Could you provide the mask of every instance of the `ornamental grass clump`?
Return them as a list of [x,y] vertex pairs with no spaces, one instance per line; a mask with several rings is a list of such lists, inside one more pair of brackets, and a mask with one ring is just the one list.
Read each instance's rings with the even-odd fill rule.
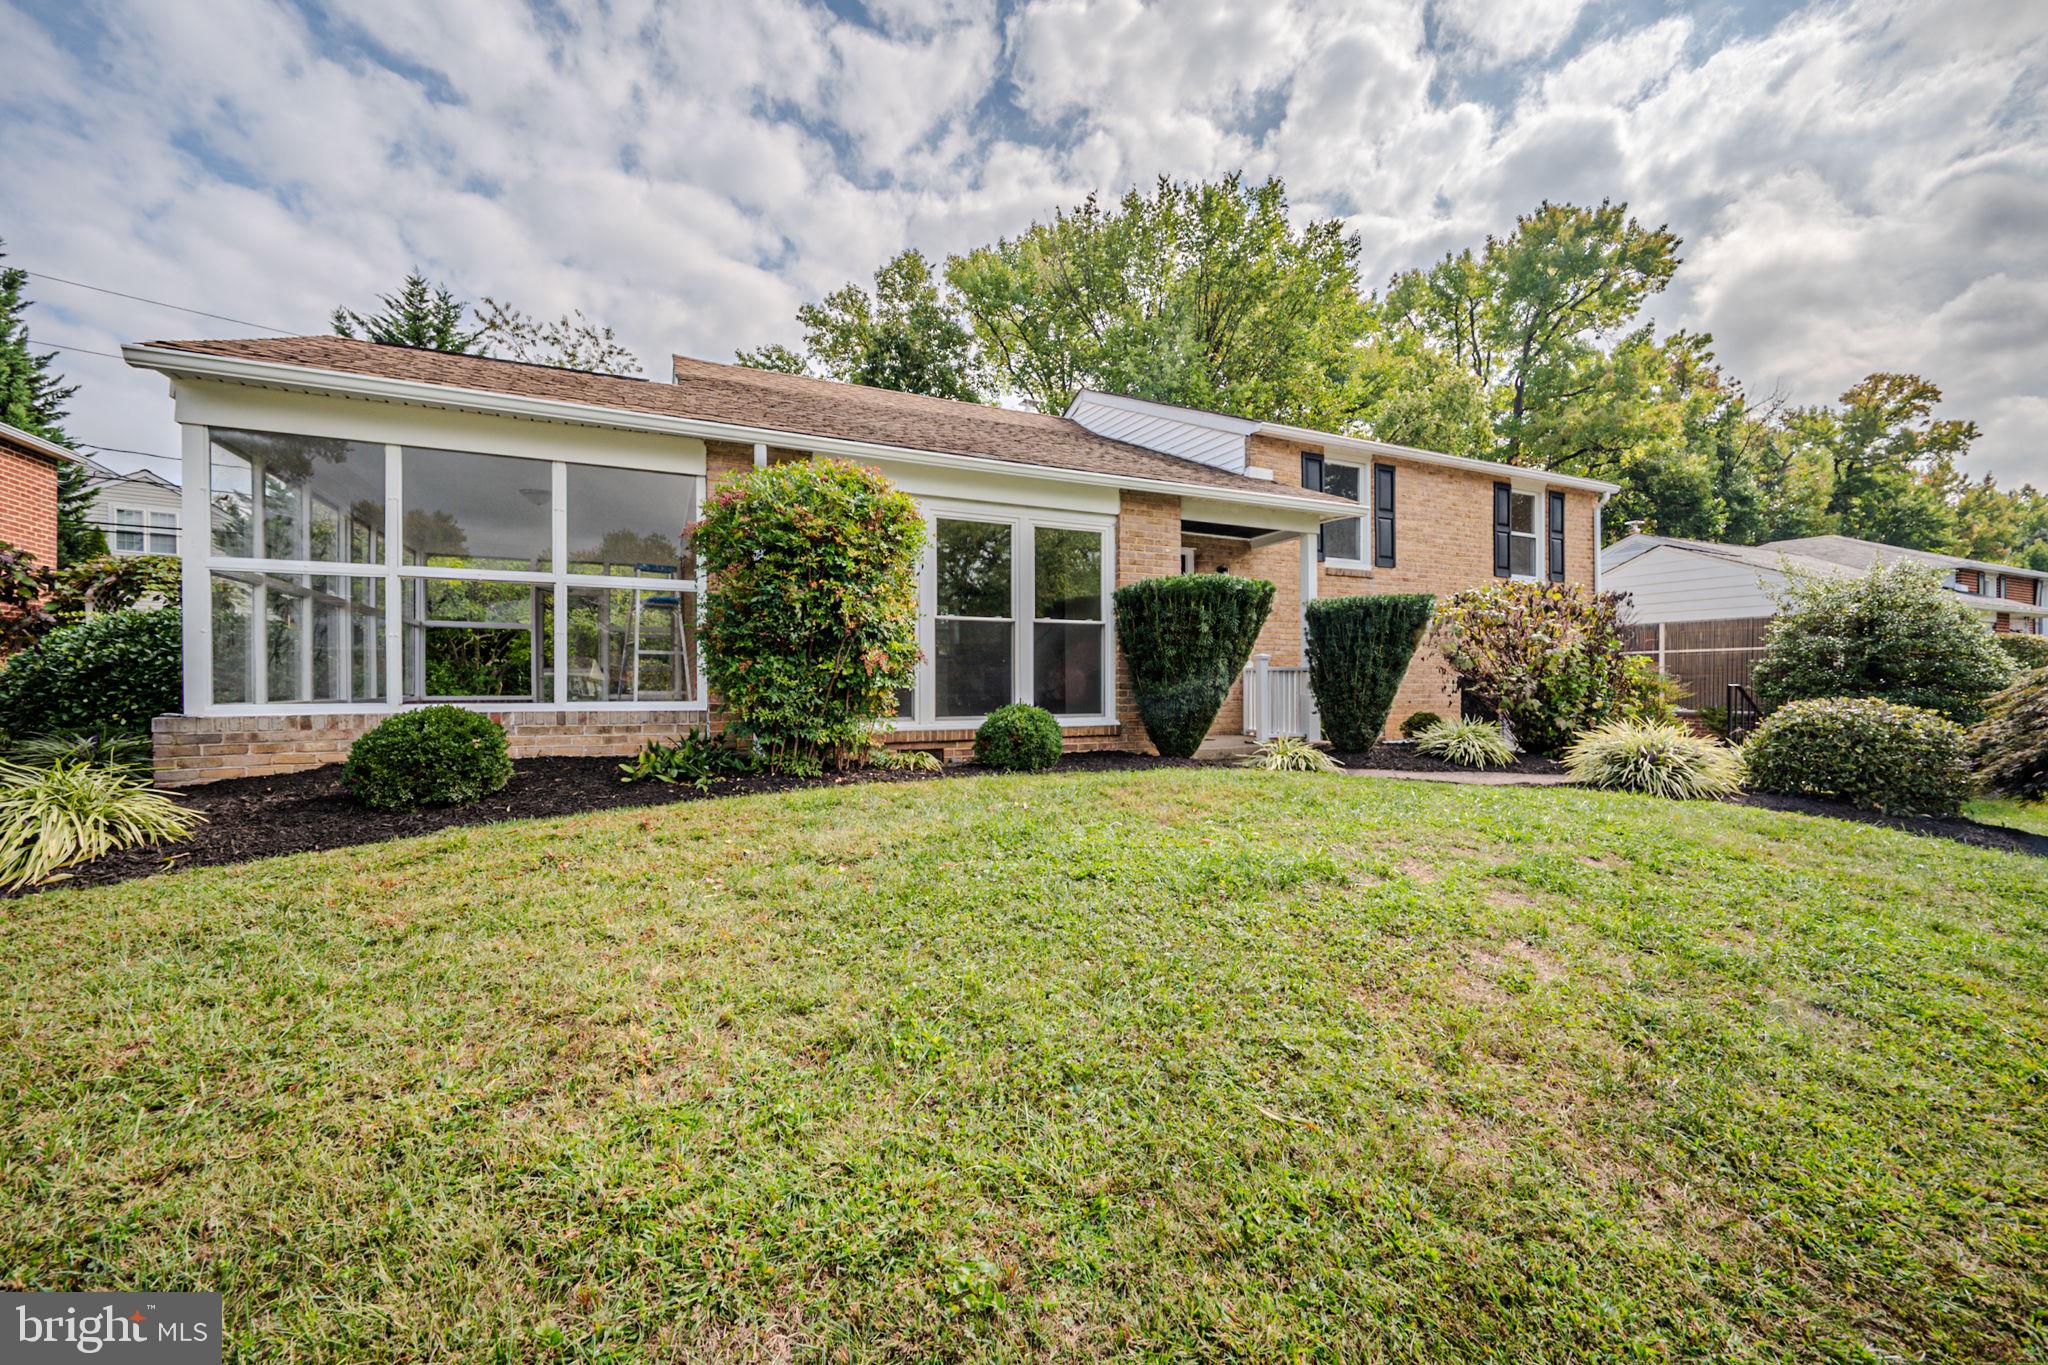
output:
[[1191,757],[1205,738],[1232,686],[1238,681],[1277,591],[1271,582],[1219,574],[1192,574],[1149,579],[1121,588],[1115,594],[1117,631],[1145,732],[1163,756]]
[[184,840],[204,817],[152,789],[147,780],[130,770],[97,766],[62,757],[45,768],[0,761],[0,888],[14,890],[58,877],[62,870],[128,846]]
[[1767,716],[1741,748],[1749,786],[1762,792],[1835,800],[1889,814],[1953,815],[1973,790],[1963,728],[1930,711],[1871,698],[1828,698],[1792,702]]
[[1416,752],[1459,766],[1481,769],[1513,766],[1516,754],[1498,724],[1486,721],[1461,719],[1442,723],[1424,732],[1416,741]]
[[487,715],[452,706],[438,704],[396,714],[354,740],[342,772],[345,785],[362,805],[381,810],[411,810],[423,806],[468,804],[507,785],[513,770],[503,729]]
[[1370,748],[1383,734],[1396,693],[1429,621],[1436,600],[1429,594],[1381,594],[1311,601],[1306,608],[1306,652],[1311,686],[1325,733],[1337,750],[1359,753]]
[[691,536],[709,578],[701,627],[706,679],[723,700],[731,728],[750,737],[772,769],[802,776],[865,759],[876,724],[895,713],[897,691],[915,685],[918,570],[925,537],[924,519],[915,502],[876,472],[840,460],[812,459],[768,466],[732,478],[711,497]]
[[1620,720],[1583,733],[1565,753],[1564,761],[1574,779],[1595,787],[1636,792],[1673,799],[1720,799],[1740,791],[1744,769],[1739,754],[1720,742],[1699,736],[1680,724]]
[[2014,799],[2036,801],[2048,799],[2048,667],[2032,671],[1988,701],[1986,719],[1970,731],[1969,739],[1979,781],[1991,792]]
[[1413,713],[1404,719],[1400,727],[1400,731],[1404,738],[1412,740],[1419,738],[1422,734],[1443,724],[1443,717],[1437,713],[1424,710]]
[[1342,770],[1343,765],[1329,754],[1304,738],[1293,736],[1276,736],[1259,746],[1256,752],[1240,761],[1243,765],[1271,772],[1334,772]]

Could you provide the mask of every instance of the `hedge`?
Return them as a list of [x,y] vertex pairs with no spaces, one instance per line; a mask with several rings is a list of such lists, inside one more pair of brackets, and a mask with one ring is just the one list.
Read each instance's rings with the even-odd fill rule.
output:
[[1931,711],[1871,698],[1827,698],[1790,702],[1767,717],[1741,748],[1750,787],[1764,792],[1837,800],[1891,814],[1953,815],[1972,790],[1963,729]]
[[48,633],[38,644],[13,656],[0,671],[0,728],[17,737],[66,732],[148,734],[153,717],[182,710],[181,617],[177,608],[113,611]]
[[1363,752],[1381,739],[1397,691],[1434,610],[1434,597],[1428,594],[1361,596],[1311,601],[1306,610],[1308,669],[1324,735],[1338,751]]
[[1127,665],[1141,721],[1158,752],[1171,757],[1190,757],[1203,741],[1232,685],[1238,680],[1272,604],[1276,589],[1272,582],[1218,574],[1160,577],[1129,585],[1115,592],[1118,637]]

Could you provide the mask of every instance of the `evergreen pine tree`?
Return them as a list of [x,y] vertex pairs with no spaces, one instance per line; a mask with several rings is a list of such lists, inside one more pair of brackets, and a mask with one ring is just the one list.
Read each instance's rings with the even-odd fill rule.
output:
[[462,354],[475,353],[483,331],[463,329],[468,303],[456,299],[446,286],[431,285],[415,268],[396,294],[380,295],[381,310],[367,315],[339,306],[332,315],[333,331],[340,336],[387,344]]
[[[33,352],[24,315],[31,305],[25,296],[27,273],[17,268],[0,268],[0,422],[63,445],[70,443],[62,428],[67,401],[77,389],[51,370],[55,352]],[[83,464],[67,462],[59,467],[58,514],[58,560],[61,565],[107,553],[104,533],[92,523],[93,492],[88,471]],[[0,243],[0,259],[5,259],[4,243]]]

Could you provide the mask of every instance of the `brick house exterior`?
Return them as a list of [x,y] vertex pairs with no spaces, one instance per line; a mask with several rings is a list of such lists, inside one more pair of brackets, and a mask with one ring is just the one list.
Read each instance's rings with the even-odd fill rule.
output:
[[[969,752],[979,716],[1007,701],[1033,701],[1055,712],[1067,749],[1149,750],[1115,636],[1111,594],[1122,585],[1192,569],[1269,578],[1278,593],[1255,650],[1264,700],[1250,716],[1241,682],[1217,717],[1212,740],[1272,730],[1281,676],[1301,704],[1278,724],[1313,729],[1303,678],[1303,604],[1313,598],[1388,592],[1450,593],[1505,575],[1594,582],[1600,505],[1612,485],[1086,392],[1061,416],[988,407],[679,358],[666,384],[322,337],[156,343],[126,348],[130,363],[168,376],[184,436],[185,712],[156,720],[158,779],[171,786],[334,763],[355,737],[401,706],[449,700],[495,716],[516,754],[631,754],[648,738],[725,724],[695,657],[696,572],[681,529],[722,482],[759,465],[824,456],[875,467],[920,503],[931,535],[920,577],[920,666],[886,742],[957,757]],[[1424,653],[1399,692],[1392,723],[1419,709],[1457,710],[1453,680]],[[519,672],[453,673],[443,663],[464,642],[523,638]],[[982,576],[962,599],[962,565]],[[1049,600],[1044,575],[1064,574]]]
[[0,540],[33,555],[41,566],[55,567],[57,556],[58,470],[62,464],[79,458],[63,446],[5,424],[0,424]]

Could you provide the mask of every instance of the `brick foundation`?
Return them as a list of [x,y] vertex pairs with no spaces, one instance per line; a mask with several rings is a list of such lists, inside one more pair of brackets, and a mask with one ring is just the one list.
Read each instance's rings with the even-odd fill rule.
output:
[[[306,770],[344,761],[354,739],[386,718],[385,713],[210,717],[163,715],[153,721],[155,780],[164,787],[182,787],[232,778],[275,775]],[[538,710],[487,712],[505,728],[512,757],[565,756],[630,756],[651,738],[669,738],[704,726],[703,712],[643,711]]]

